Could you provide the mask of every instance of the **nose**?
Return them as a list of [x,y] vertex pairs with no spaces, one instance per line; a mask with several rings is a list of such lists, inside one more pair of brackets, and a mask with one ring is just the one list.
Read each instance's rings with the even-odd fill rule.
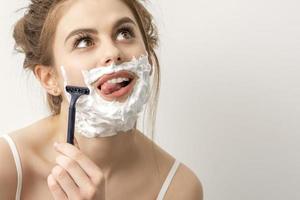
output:
[[103,55],[101,60],[99,61],[101,62],[100,65],[103,66],[107,66],[113,63],[118,64],[122,63],[123,61],[123,56],[121,50],[112,42],[114,41],[107,41],[105,45],[103,44],[102,52],[99,54],[102,54]]

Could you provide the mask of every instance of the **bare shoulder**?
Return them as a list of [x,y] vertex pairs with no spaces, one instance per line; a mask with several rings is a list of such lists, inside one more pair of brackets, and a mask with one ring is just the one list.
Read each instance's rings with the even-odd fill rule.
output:
[[199,179],[193,171],[185,165],[186,164],[181,163],[175,175],[166,195],[166,199],[179,200],[189,199],[190,200],[202,200],[203,198],[203,188],[201,183]]
[[[181,162],[178,168],[170,185],[164,198],[164,200],[203,200],[203,190],[202,185],[199,179],[193,171]],[[167,176],[175,160],[176,159],[158,145],[157,145],[151,140],[141,134],[140,134],[143,138],[147,138],[143,141],[154,146],[155,151],[155,157],[159,165],[164,178]],[[143,144],[144,147],[148,145]]]
[[4,139],[5,138],[0,138],[0,189],[0,199],[14,199],[15,191],[16,193],[17,179],[17,175],[15,163],[12,153],[12,152],[8,144]]
[[[15,162],[12,151],[8,143],[4,138],[0,137],[0,199],[14,199],[15,197],[17,185],[17,171]],[[35,147],[34,145],[41,141],[41,137],[37,137],[37,130],[43,130],[42,121],[38,121],[28,126],[17,130],[8,134],[13,141],[16,146],[20,159],[22,169],[23,177],[23,181],[26,173],[30,168],[27,161],[32,160],[32,151]]]

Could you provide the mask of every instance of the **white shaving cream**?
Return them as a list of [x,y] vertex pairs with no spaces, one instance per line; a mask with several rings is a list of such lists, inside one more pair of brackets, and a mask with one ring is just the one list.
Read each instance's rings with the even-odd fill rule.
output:
[[[76,104],[76,109],[75,132],[89,138],[113,136],[119,133],[128,131],[133,129],[139,114],[142,110],[147,101],[149,96],[150,78],[151,65],[149,63],[147,54],[136,59],[135,56],[131,61],[116,65],[113,63],[109,66],[102,66],[94,68],[90,70],[83,70],[82,72],[85,84],[90,89],[90,95],[84,95],[79,98]],[[138,77],[131,93],[124,102],[119,102],[115,100],[111,101],[107,101],[100,96],[92,85],[97,80],[104,75],[121,71],[123,70],[133,72]],[[64,88],[67,84],[67,76],[63,66],[61,68],[64,81]],[[65,93],[69,102],[71,97],[69,93],[64,89]]]

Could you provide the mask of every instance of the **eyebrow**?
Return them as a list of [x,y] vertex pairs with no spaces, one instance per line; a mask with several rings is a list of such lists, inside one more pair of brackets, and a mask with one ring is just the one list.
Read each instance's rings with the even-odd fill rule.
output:
[[[81,29],[76,29],[74,30],[66,37],[65,42],[66,43],[68,39],[75,35],[77,35],[79,33],[87,33],[96,34],[94,35],[98,34],[98,31],[96,29],[90,28],[79,28]],[[136,25],[136,24],[131,18],[127,17],[124,17],[115,22],[114,27],[113,25],[113,29],[114,29],[122,24],[126,23],[130,23],[134,25]]]

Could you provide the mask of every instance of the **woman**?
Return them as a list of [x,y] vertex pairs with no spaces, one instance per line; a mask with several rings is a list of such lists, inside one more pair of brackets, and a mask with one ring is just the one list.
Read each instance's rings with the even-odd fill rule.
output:
[[[147,103],[148,118],[153,125],[159,84],[159,66],[154,50],[157,45],[157,34],[150,15],[141,2],[133,0],[32,0],[27,13],[17,23],[13,32],[17,49],[25,53],[24,68],[31,69],[47,93],[48,100],[52,115],[27,127],[4,136],[0,141],[0,162],[5,164],[0,164],[0,199],[55,199],[59,200],[70,199],[145,199],[202,200],[202,188],[200,182],[193,172],[155,144],[136,128],[136,120],[145,103]],[[77,104],[75,146],[65,142],[68,122],[68,109],[70,97],[65,90],[66,84],[89,87],[91,94],[80,97]],[[151,89],[149,77],[153,79]]]

